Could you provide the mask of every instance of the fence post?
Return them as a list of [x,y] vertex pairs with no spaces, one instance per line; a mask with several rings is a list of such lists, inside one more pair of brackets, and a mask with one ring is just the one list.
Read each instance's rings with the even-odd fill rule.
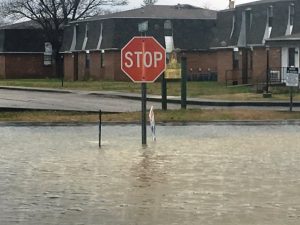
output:
[[162,74],[161,88],[162,104],[162,110],[165,110],[163,111],[167,110],[167,82],[165,77],[165,73]]
[[181,109],[186,109],[187,105],[186,101],[188,100],[186,98],[187,94],[187,60],[186,56],[182,56],[181,59],[181,70],[182,74],[181,81]]
[[102,112],[103,111],[99,110],[99,148],[101,148],[101,143],[102,129],[101,130],[102,126]]

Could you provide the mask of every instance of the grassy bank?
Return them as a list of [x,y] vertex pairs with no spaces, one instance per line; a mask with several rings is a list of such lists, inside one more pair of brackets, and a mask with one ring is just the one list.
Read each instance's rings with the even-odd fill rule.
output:
[[[170,110],[166,111],[156,110],[155,113],[156,122],[198,122],[221,121],[232,121],[245,120],[249,121],[254,120],[295,120],[300,119],[300,112],[293,112],[273,111],[234,109],[235,110],[225,109],[221,109],[219,110],[216,109],[212,110]],[[25,111],[23,112],[0,112],[0,121],[6,121],[37,122],[98,122],[98,113],[63,112],[35,111]],[[101,119],[105,122],[140,122],[140,112],[135,112],[133,113],[103,114]]]
[[[131,82],[104,81],[86,81],[64,82],[63,88],[61,85],[61,81],[57,79],[15,79],[13,80],[0,80],[0,86],[10,86],[33,87],[49,88],[66,89],[81,90],[90,91],[117,91],[133,93],[139,93],[142,85]],[[218,95],[240,93],[248,93],[252,90],[248,87],[241,87],[227,88],[222,84],[215,82],[188,82],[187,85],[188,93],[191,97],[203,95]],[[167,86],[168,90],[168,95],[180,95],[180,82],[170,81]],[[158,82],[147,84],[147,89],[149,94],[161,94],[161,84],[162,83]]]
[[[244,86],[237,86],[227,87],[223,84],[220,84],[216,82],[188,82],[187,87],[187,93],[188,97],[196,97],[210,99],[239,100],[254,100],[258,101],[263,100],[289,100],[289,95],[288,88],[284,87],[274,87],[270,88],[273,94],[273,97],[269,99],[262,98],[262,94],[256,93],[256,89],[254,87]],[[17,79],[15,80],[0,80],[0,86],[19,86],[26,87],[45,88],[66,89],[90,91],[113,91],[133,93],[140,93],[141,85],[130,82],[91,81],[64,82],[64,87],[61,86],[61,81],[58,79]],[[180,82],[168,82],[167,89],[167,94],[171,96],[179,96],[181,91]],[[161,95],[161,82],[157,82],[152,84],[147,84],[147,93],[150,94]],[[298,90],[295,90],[295,100],[300,100],[300,96],[298,94]]]

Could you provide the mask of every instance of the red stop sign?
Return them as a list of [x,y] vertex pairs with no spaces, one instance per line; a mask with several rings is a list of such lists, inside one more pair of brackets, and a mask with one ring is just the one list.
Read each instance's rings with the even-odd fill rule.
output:
[[121,53],[121,69],[133,82],[138,83],[150,83],[155,81],[164,71],[166,67],[166,52],[164,48],[152,37],[134,37],[122,48]]

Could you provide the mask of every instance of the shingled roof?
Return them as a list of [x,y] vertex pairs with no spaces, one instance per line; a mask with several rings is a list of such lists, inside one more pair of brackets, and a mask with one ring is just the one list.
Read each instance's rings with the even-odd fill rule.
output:
[[153,5],[135,9],[119,12],[114,13],[105,15],[97,16],[87,19],[88,20],[96,20],[108,18],[134,18],[157,19],[216,19],[217,11],[206,9],[201,8],[193,6],[186,4],[178,4],[173,6],[167,5]]
[[20,29],[42,29],[41,25],[34,21],[25,21],[23,22],[12,24],[1,26],[0,25],[0,30],[8,30],[15,29],[13,30]]
[[263,4],[275,3],[280,2],[289,2],[292,0],[257,0],[259,1],[254,1],[247,3],[237,5],[237,7],[243,7],[256,5]]
[[[239,39],[242,35],[246,35],[242,32],[243,20],[243,12],[250,10],[251,13],[250,26],[247,36],[247,41],[246,45],[251,46],[264,45],[264,37],[268,19],[268,7],[272,5],[274,14],[273,21],[273,26],[270,38],[284,36],[287,28],[288,17],[288,13],[290,3],[296,2],[293,0],[262,0],[240,5],[239,5],[234,9],[229,10],[225,10],[218,12],[217,27],[216,36],[213,42],[213,47],[230,47],[239,45]],[[294,28],[293,32],[299,32],[299,27],[300,23],[299,16],[296,12],[294,23]]]
[[17,52],[23,52],[21,53],[30,52],[44,52],[45,35],[41,27],[37,22],[31,21],[25,21],[23,22],[7,25],[0,27],[0,52],[10,52],[8,53]]
[[61,50],[63,52],[70,51],[74,32],[74,26],[76,26],[76,47],[72,50],[79,51],[84,50],[82,48],[86,31],[86,24],[94,29],[89,29],[89,33],[85,48],[87,50],[95,50],[99,48],[98,43],[101,35],[101,42],[100,49],[120,49],[134,36],[140,35],[138,28],[138,24],[147,20],[149,24],[147,35],[154,36],[163,46],[165,43],[165,33],[164,24],[166,20],[171,20],[173,31],[174,44],[176,48],[194,50],[203,50],[208,49],[210,43],[213,38],[213,30],[215,27],[216,11],[201,8],[188,5],[177,5],[173,6],[159,5],[153,5],[136,9],[94,17],[84,20],[71,22],[65,29],[63,44]]

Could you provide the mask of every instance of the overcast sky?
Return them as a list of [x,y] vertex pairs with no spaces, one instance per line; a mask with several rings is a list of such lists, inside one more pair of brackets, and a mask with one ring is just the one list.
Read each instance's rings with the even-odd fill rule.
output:
[[[208,7],[212,9],[218,9],[216,10],[224,9],[228,7],[229,0],[158,0],[157,5],[176,5],[177,3],[195,5],[193,6],[204,7],[202,6]],[[129,4],[123,9],[129,9],[136,8],[140,7],[143,1],[141,0],[129,0]],[[255,0],[235,0],[236,5],[237,4],[241,4],[249,2],[253,2]]]

